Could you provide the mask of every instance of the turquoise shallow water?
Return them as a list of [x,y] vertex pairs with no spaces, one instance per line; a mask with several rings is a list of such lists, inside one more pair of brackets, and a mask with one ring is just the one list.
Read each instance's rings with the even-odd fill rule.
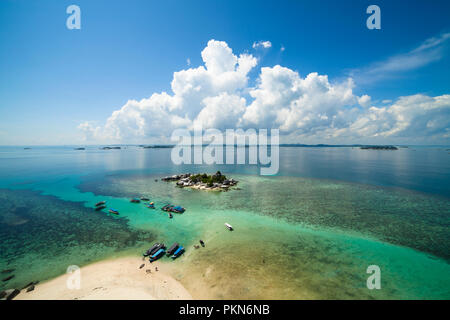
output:
[[[70,264],[82,265],[108,257],[141,253],[152,241],[158,240],[166,242],[179,241],[188,248],[185,256],[169,265],[174,276],[199,298],[256,298],[297,299],[301,298],[358,299],[400,298],[405,299],[446,299],[450,298],[449,235],[449,200],[443,187],[441,194],[418,192],[390,186],[369,185],[359,182],[295,176],[263,177],[251,175],[253,168],[232,168],[232,176],[238,179],[241,190],[219,193],[175,188],[174,184],[154,181],[166,172],[216,170],[202,167],[178,168],[163,164],[164,157],[154,157],[154,163],[144,161],[141,168],[139,159],[127,154],[128,161],[121,162],[122,155],[101,157],[98,151],[81,156],[75,152],[72,159],[65,152],[50,154],[46,151],[24,157],[16,150],[14,163],[10,154],[1,158],[0,223],[1,269],[16,268],[15,278],[3,286],[19,286],[36,279],[43,280],[63,273]],[[187,207],[186,213],[170,219],[161,211],[130,203],[128,198],[142,195],[148,196],[160,207],[169,202]],[[366,267],[373,264],[381,267],[382,290],[366,289]],[[106,200],[109,206],[121,211],[120,218],[90,209],[99,200]],[[199,250],[192,247],[201,238],[208,244]],[[231,223],[236,230],[229,233],[223,226],[224,221]],[[437,167],[445,173],[446,167]]]

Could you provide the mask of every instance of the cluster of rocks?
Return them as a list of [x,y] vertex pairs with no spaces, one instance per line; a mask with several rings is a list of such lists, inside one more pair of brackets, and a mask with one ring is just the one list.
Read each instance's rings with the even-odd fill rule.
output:
[[[183,174],[168,176],[161,179],[163,181],[177,181],[176,185],[181,188],[188,187],[196,189],[205,190],[228,191],[230,187],[233,187],[237,185],[238,181],[233,179],[215,179],[218,180],[223,180],[220,182],[212,182],[208,183],[200,181],[196,179],[200,175],[196,175],[189,173],[185,173],[187,174]],[[220,172],[218,172],[212,176],[207,177],[216,177],[216,178],[221,176]]]
[[[24,286],[21,290],[19,289],[11,289],[0,291],[0,300],[11,300],[15,298],[21,291],[26,289],[26,293],[34,290],[35,289],[35,285],[39,283],[39,281],[33,281]],[[14,274],[12,274],[2,279],[2,282],[6,282],[14,278]],[[1,274],[10,273],[11,273],[15,271],[15,269],[9,269],[1,271]]]
[[177,175],[168,176],[160,179],[163,181],[178,181],[178,180],[186,178],[191,176],[191,174],[189,173],[185,174]]

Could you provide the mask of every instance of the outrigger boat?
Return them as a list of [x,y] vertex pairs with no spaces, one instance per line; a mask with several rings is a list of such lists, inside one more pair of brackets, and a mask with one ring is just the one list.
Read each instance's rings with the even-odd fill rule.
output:
[[168,255],[166,256],[169,256],[173,254],[179,247],[179,245],[176,241],[175,243],[173,243],[171,247],[168,249],[166,254]]
[[161,248],[152,255],[150,257],[150,261],[151,263],[155,261],[164,255],[165,251],[165,248]]
[[95,204],[96,208],[97,207],[105,204],[107,202],[105,201],[101,201]]
[[110,210],[109,208],[109,213],[119,215],[119,211],[111,208]]
[[183,213],[185,210],[186,209],[180,206],[176,206],[174,207],[173,207],[171,211],[177,213]]
[[104,205],[100,205],[96,207],[95,210],[98,211],[99,211],[106,208],[106,206]]
[[165,211],[169,211],[169,213],[174,206],[169,204],[166,205],[161,208],[161,210]]
[[228,230],[233,231],[233,228],[230,224],[226,223],[225,224],[225,225]]
[[130,202],[135,203],[140,203],[140,199],[136,198],[134,198],[130,200]]
[[177,258],[183,254],[185,250],[182,246],[178,246],[180,247],[173,253],[172,258],[172,259],[176,259]]
[[142,255],[145,256],[143,257],[149,256],[153,254],[160,249],[166,248],[164,247],[166,246],[162,243],[156,243]]
[[154,202],[150,202],[152,203],[145,203],[144,205],[147,207],[151,209],[155,209]]
[[182,213],[185,211],[185,208],[184,208],[180,206],[176,206],[168,204],[161,208],[162,210],[167,212]]

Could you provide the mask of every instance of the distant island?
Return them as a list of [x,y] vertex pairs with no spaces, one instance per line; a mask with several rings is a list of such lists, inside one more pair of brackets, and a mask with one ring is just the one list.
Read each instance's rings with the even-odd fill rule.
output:
[[205,173],[201,174],[193,174],[189,173],[177,175],[169,176],[165,177],[160,180],[165,181],[177,181],[176,185],[181,188],[188,187],[195,189],[204,190],[227,191],[229,190],[229,188],[237,185],[238,181],[231,178],[228,178],[219,171],[217,171],[214,175],[209,175]]
[[105,146],[107,147],[103,147],[99,149],[105,150],[120,149],[122,148],[118,146]]
[[[294,143],[290,144],[279,144],[279,147],[292,148],[344,148],[353,147],[353,148],[357,147],[366,149],[370,149],[373,147],[379,147],[382,149],[387,146],[371,146],[360,144],[334,144],[336,145],[330,144],[299,144]],[[138,147],[146,149],[173,148],[176,146],[174,145],[138,145]],[[251,146],[258,146],[256,145],[251,145],[247,144],[243,145],[235,144],[233,146],[236,148],[248,148]],[[398,148],[409,148],[405,145],[395,146]],[[202,144],[201,147],[205,147],[209,146],[209,144]],[[223,143],[222,147],[227,147],[227,145]],[[218,144],[214,146],[221,146]],[[392,145],[387,147],[393,147]]]
[[172,148],[175,146],[173,145],[141,145],[138,147],[141,147],[145,149],[158,148]]
[[398,150],[398,148],[394,146],[390,145],[386,145],[388,146],[361,146],[360,149],[367,150]]

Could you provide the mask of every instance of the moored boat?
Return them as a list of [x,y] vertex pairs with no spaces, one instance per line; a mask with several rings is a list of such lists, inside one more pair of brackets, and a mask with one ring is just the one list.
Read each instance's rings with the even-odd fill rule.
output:
[[149,201],[150,199],[145,197],[141,197],[140,200],[145,201]]
[[171,209],[175,206],[168,204],[164,206],[161,208],[161,210],[166,211],[171,211]]
[[130,202],[135,203],[140,203],[140,199],[136,198],[134,198],[130,200]]
[[173,254],[179,247],[179,245],[176,241],[175,243],[173,243],[171,247],[167,250],[167,256],[169,256]]
[[109,213],[119,215],[119,211],[111,208],[110,210],[109,208]]
[[156,243],[144,253],[143,256],[149,256],[153,254],[158,250],[166,247],[165,246],[163,243]]
[[173,252],[172,259],[176,259],[177,258],[183,254],[185,250],[184,247],[180,246],[179,247],[174,253]]
[[228,230],[233,231],[233,228],[230,224],[226,223],[225,224],[225,225]]
[[177,213],[183,213],[185,210],[186,209],[180,206],[176,206],[172,208],[171,211]]
[[150,202],[152,203],[145,203],[144,205],[147,207],[151,209],[155,209],[154,202]]
[[165,251],[165,249],[163,248],[161,248],[152,255],[150,257],[150,262],[154,262],[155,261],[164,255]]
[[95,206],[100,206],[106,204],[106,201],[101,201],[97,203],[96,202]]

